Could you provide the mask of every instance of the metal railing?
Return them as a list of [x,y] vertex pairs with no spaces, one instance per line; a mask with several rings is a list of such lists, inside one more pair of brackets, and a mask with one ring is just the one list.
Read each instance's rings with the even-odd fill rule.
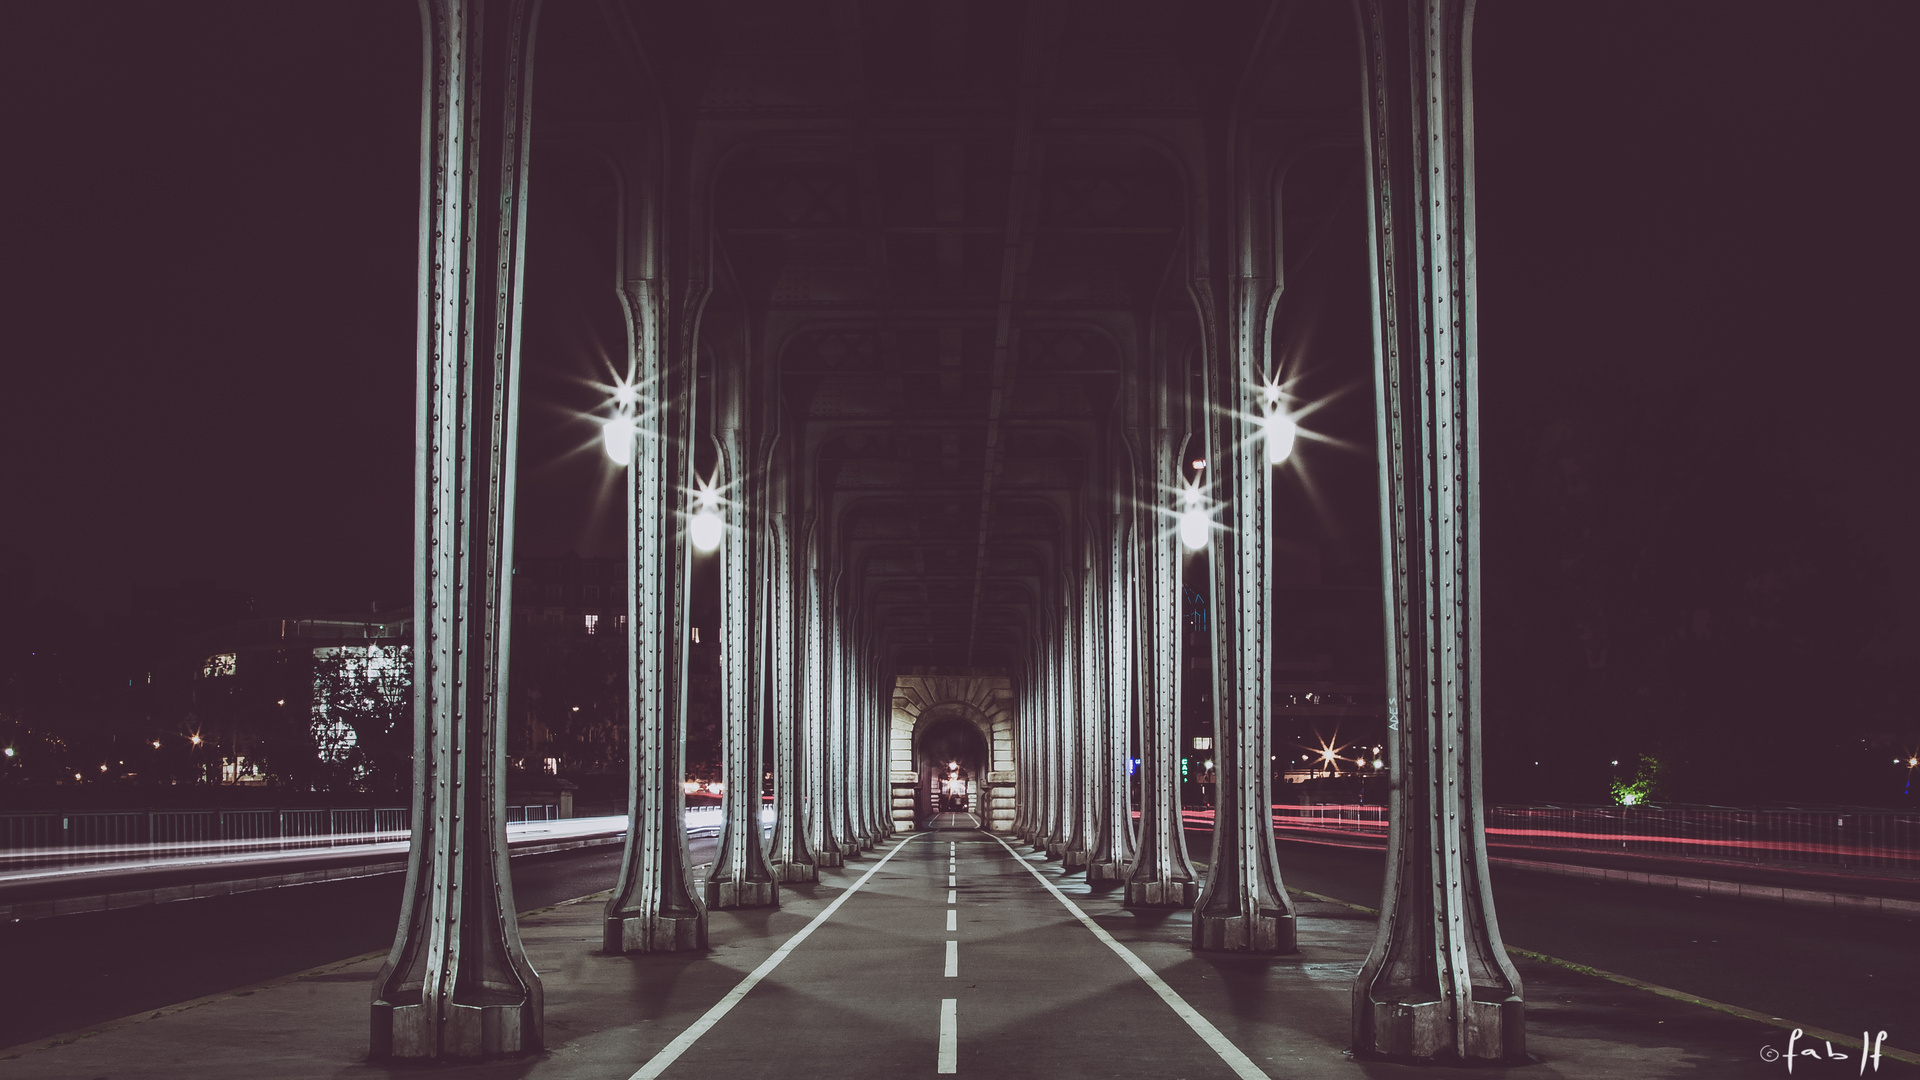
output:
[[[411,830],[411,807],[298,809],[51,811],[0,812],[0,868],[17,869],[36,866],[250,852],[306,849],[407,841]],[[557,804],[527,804],[506,807],[508,824],[558,820]]]
[[[1844,868],[1886,868],[1920,872],[1920,812],[1871,809],[1751,809],[1643,806],[1492,806],[1484,811],[1489,846],[1545,852],[1630,853],[1696,860],[1811,864]],[[1369,805],[1279,806],[1273,807],[1275,827],[1285,831],[1384,837],[1387,825],[1386,807]]]

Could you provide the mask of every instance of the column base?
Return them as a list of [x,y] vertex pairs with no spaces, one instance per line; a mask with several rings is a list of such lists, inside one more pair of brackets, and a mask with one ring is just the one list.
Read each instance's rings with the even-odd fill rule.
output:
[[1146,880],[1126,882],[1123,904],[1126,908],[1160,909],[1190,908],[1198,895],[1198,883],[1191,881]]
[[1047,843],[1044,849],[1047,860],[1063,859],[1068,849],[1066,842],[1054,840]]
[[818,882],[818,866],[813,863],[779,863],[774,865],[777,880],[783,883],[806,882]]
[[842,852],[844,859],[849,861],[860,858],[864,850],[858,840],[846,842],[842,847]]
[[1084,850],[1076,849],[1064,850],[1061,856],[1063,868],[1068,871],[1085,870],[1090,864],[1090,853]]
[[1356,1058],[1422,1064],[1469,1065],[1526,1064],[1531,1061],[1525,1050],[1524,1002],[1516,997],[1503,1002],[1468,1001],[1467,1047],[1456,1047],[1454,1027],[1444,1001],[1405,1003],[1360,1000],[1356,1004],[1357,1028],[1353,1047]]
[[1107,861],[1091,862],[1087,869],[1087,881],[1091,884],[1119,884],[1126,880],[1127,865],[1123,862]]
[[1227,916],[1215,916],[1202,912],[1195,912],[1193,924],[1193,948],[1197,951],[1273,954],[1297,952],[1296,921],[1282,912],[1263,911],[1253,918],[1238,914]]
[[816,852],[814,856],[816,868],[838,868],[844,865],[844,858],[839,850],[823,850]]
[[696,915],[611,917],[605,923],[605,951],[614,954],[632,954],[704,951],[708,948],[707,921],[705,912]]
[[747,881],[737,882],[730,880],[709,879],[705,885],[705,898],[709,910],[718,910],[778,907],[778,890],[776,881]]
[[475,1060],[516,1055],[541,1050],[541,1010],[538,1001],[523,999],[516,1001],[448,1005],[445,1025],[436,1025],[423,1003],[397,1005],[378,1001],[373,1004],[371,1056],[377,1060]]

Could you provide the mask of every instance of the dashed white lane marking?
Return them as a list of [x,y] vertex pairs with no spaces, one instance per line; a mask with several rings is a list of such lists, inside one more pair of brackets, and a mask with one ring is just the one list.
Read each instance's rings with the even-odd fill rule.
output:
[[628,1080],[655,1080],[722,1018],[816,929],[829,918],[897,853],[917,837],[909,837],[891,849],[855,883],[843,892],[704,1014],[632,1075]]
[[949,932],[957,932],[957,910],[950,908],[946,911],[947,919],[946,930]]
[[957,977],[958,957],[957,940],[947,940],[946,945],[946,954],[944,976],[949,977]]
[[957,849],[957,842],[950,841],[949,846],[950,856],[956,853]]
[[1272,1080],[1269,1076],[1202,1015],[1189,1004],[1152,969],[1095,922],[1029,862],[1017,853],[996,834],[994,838],[1017,863],[1031,874],[1081,923],[1099,940],[1111,949],[1198,1035],[1213,1049],[1241,1080]]
[[950,873],[948,883],[949,887],[953,887],[957,885],[957,880],[955,875]]
[[957,889],[950,888],[948,891],[947,900],[946,902],[951,905],[957,903]]
[[957,999],[943,999],[941,1005],[937,1074],[957,1074]]

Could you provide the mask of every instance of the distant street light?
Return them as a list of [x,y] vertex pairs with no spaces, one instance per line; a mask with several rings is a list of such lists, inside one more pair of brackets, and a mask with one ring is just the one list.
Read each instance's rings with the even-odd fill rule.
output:
[[602,422],[601,430],[605,451],[615,464],[623,467],[632,463],[633,445],[638,432],[634,413],[638,404],[638,391],[631,384],[621,383],[613,387],[614,416]]
[[1181,542],[1188,550],[1197,551],[1206,547],[1210,539],[1212,522],[1204,503],[1204,494],[1198,486],[1189,486],[1180,493],[1181,509],[1178,514],[1178,530]]
[[621,413],[603,422],[602,433],[605,450],[611,460],[617,465],[625,467],[631,463],[633,455],[633,445],[637,428],[631,415]]
[[1266,452],[1266,460],[1269,465],[1277,465],[1283,462],[1290,456],[1298,431],[1296,422],[1286,414],[1281,403],[1281,392],[1278,384],[1268,383],[1263,386],[1261,433]]
[[703,553],[712,552],[720,546],[724,535],[724,524],[718,512],[719,495],[708,482],[702,482],[695,494],[695,509],[689,524],[689,537],[695,549]]

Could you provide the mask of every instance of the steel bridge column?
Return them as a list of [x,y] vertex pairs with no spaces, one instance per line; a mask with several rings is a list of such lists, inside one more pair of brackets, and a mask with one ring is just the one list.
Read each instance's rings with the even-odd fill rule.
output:
[[832,808],[834,761],[829,689],[831,684],[833,660],[828,635],[828,603],[819,554],[819,525],[816,520],[808,530],[806,545],[806,603],[807,645],[805,661],[807,710],[804,722],[808,760],[810,808],[808,818],[815,862],[818,867],[837,867],[843,865],[844,853]]
[[719,502],[727,523],[718,557],[721,561],[721,716],[723,795],[723,827],[712,866],[705,883],[704,898],[710,910],[778,906],[778,883],[767,857],[761,829],[765,644],[766,625],[761,615],[765,595],[766,543],[763,530],[752,528],[765,479],[747,475],[741,424],[744,401],[740,380],[723,375],[713,381],[722,398],[719,410],[720,488],[734,495]]
[[1088,618],[1092,584],[1085,556],[1086,534],[1082,531],[1082,558],[1076,571],[1072,571],[1067,605],[1068,631],[1062,643],[1067,672],[1063,687],[1067,708],[1065,712],[1069,777],[1066,796],[1070,825],[1062,855],[1062,867],[1068,871],[1087,869],[1093,844],[1091,834],[1100,743],[1092,734],[1097,722],[1097,705],[1090,691],[1092,683],[1088,662],[1095,630]]
[[801,717],[796,684],[804,646],[798,636],[796,577],[793,571],[795,553],[788,513],[767,514],[770,531],[770,550],[768,602],[771,630],[770,665],[772,737],[774,749],[775,822],[771,859],[777,880],[785,882],[818,881],[818,873],[807,831],[807,750],[805,725]]
[[1042,845],[1046,858],[1055,859],[1063,855],[1070,822],[1068,818],[1064,723],[1064,697],[1062,659],[1064,647],[1065,620],[1064,615],[1051,621],[1051,632],[1045,644],[1046,707],[1047,711],[1046,779],[1047,791],[1046,805],[1048,817]]
[[1104,788],[1097,840],[1088,872],[1088,882],[1124,882],[1134,849],[1129,778],[1131,694],[1129,595],[1132,574],[1128,573],[1128,543],[1127,516],[1122,512],[1113,514],[1107,537],[1107,550],[1100,569],[1104,574],[1104,587],[1100,592],[1102,626],[1096,638],[1103,652],[1097,674],[1104,694],[1098,736],[1104,743],[1104,771],[1099,778]]
[[1471,0],[1357,0],[1364,74],[1377,392],[1389,676],[1390,825],[1386,877],[1376,940],[1354,986],[1353,1046],[1359,1056],[1429,1062],[1525,1062],[1523,988],[1501,942],[1488,880],[1481,793],[1477,348],[1471,99]]
[[1141,817],[1136,854],[1127,872],[1124,905],[1135,908],[1174,908],[1191,906],[1197,893],[1197,881],[1184,840],[1179,767],[1179,716],[1182,673],[1179,624],[1182,581],[1182,557],[1167,502],[1181,485],[1176,449],[1169,434],[1174,394],[1162,360],[1148,381],[1156,389],[1149,404],[1148,463],[1140,501],[1147,509],[1137,510],[1134,547],[1142,584],[1135,597],[1138,613],[1135,628],[1141,755]]
[[505,836],[505,731],[499,710],[507,699],[518,377],[531,75],[537,0],[430,0],[421,7],[427,55],[423,82],[422,197],[416,412],[414,612],[414,783],[412,832],[400,919],[392,949],[376,979],[371,1008],[371,1055],[377,1059],[477,1058],[534,1051],[543,1045],[542,988],[520,945]]
[[707,912],[693,884],[684,817],[686,650],[685,598],[692,587],[685,523],[692,470],[690,447],[693,381],[689,363],[669,360],[680,353],[661,341],[666,304],[658,278],[629,281],[625,293],[637,384],[656,389],[653,425],[636,439],[629,473],[628,650],[629,820],[621,870],[604,915],[604,949],[611,954],[704,950],[707,943]]
[[869,712],[871,704],[868,644],[865,633],[855,636],[859,646],[850,654],[850,676],[848,721],[850,741],[853,751],[850,770],[851,794],[850,808],[854,834],[863,850],[872,850],[877,844],[871,813],[873,801],[870,751],[871,733]]
[[831,805],[836,833],[841,841],[843,854],[849,859],[858,857],[863,849],[852,819],[852,747],[850,735],[851,629],[845,609],[839,604],[840,582],[837,573],[833,594],[836,598],[835,617],[832,623],[833,696],[828,718],[832,726],[834,769],[829,778],[833,797]]

